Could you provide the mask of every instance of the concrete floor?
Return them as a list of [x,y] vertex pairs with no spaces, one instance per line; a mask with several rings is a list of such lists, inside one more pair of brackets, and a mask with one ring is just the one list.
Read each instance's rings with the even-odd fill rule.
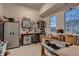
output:
[[41,48],[40,44],[32,44],[30,45],[22,46],[18,48],[7,50],[10,52],[9,56],[41,56]]

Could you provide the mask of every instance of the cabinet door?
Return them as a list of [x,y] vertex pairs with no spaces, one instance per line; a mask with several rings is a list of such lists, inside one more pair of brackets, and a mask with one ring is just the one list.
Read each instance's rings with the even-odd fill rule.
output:
[[76,36],[70,35],[65,35],[65,41],[73,44],[76,44]]
[[79,46],[79,36],[77,36],[77,43]]
[[13,45],[14,47],[18,47],[19,45],[19,41],[20,33],[19,29],[20,31],[19,24],[17,23],[13,23],[12,32],[12,37],[11,37],[13,40]]
[[31,36],[24,36],[23,39],[23,44],[25,45],[26,44],[30,44],[31,42]]
[[9,48],[13,45],[11,44],[12,42],[12,38],[11,40],[12,33],[11,29],[13,28],[10,28],[10,26],[11,24],[7,22],[5,22],[4,25],[4,41],[5,41],[9,42],[7,44],[7,48]]
[[19,32],[18,29],[19,31],[18,26],[16,23],[11,22],[7,22],[5,23],[4,24],[4,41],[8,41],[8,42],[7,48],[12,48],[20,46],[19,45],[19,35],[18,37]]

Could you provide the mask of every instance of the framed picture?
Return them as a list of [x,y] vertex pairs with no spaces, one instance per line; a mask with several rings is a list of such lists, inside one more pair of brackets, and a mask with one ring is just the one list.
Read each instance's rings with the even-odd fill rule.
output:
[[31,26],[31,20],[27,19],[23,19],[22,22],[22,27],[25,28],[30,28]]

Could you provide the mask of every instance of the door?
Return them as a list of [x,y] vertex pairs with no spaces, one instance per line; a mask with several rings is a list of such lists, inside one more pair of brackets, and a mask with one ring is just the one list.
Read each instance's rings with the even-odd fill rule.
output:
[[19,46],[19,27],[18,23],[10,22],[5,22],[4,25],[4,41],[8,41],[7,48],[14,48]]

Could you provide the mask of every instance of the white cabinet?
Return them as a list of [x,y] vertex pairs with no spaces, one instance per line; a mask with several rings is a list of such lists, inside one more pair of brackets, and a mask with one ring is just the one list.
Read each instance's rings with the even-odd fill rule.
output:
[[20,31],[19,23],[13,22],[4,22],[4,41],[8,41],[7,48],[12,48],[19,47],[19,40],[20,33],[19,29]]
[[31,42],[31,35],[24,35],[23,38],[23,45],[30,44]]

